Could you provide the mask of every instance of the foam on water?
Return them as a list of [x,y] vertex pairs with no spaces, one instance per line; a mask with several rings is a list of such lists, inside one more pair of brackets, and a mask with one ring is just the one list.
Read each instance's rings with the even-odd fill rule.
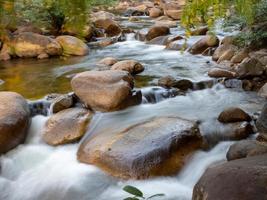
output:
[[128,196],[122,189],[127,184],[133,185],[141,189],[147,197],[156,193],[164,193],[166,196],[162,199],[175,200],[190,199],[193,186],[204,171],[211,163],[225,159],[225,153],[230,144],[229,142],[221,143],[212,150],[208,152],[204,152],[200,151],[195,153],[182,172],[178,176],[170,177],[163,177],[149,180],[139,181],[129,181],[123,182],[110,177],[92,165],[87,165],[77,162],[76,155],[78,144],[67,145],[59,147],[51,147],[43,143],[39,140],[42,127],[47,118],[38,116],[33,119],[30,135],[26,144],[22,145],[0,158],[2,168],[0,180],[0,187],[1,191],[0,196],[0,200],[50,200],[54,199],[61,200],[71,200],[75,199],[84,200],[119,200]]

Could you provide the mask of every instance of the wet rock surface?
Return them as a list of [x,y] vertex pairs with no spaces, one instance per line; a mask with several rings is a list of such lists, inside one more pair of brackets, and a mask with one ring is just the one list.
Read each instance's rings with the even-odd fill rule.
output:
[[94,136],[89,138],[82,143],[78,151],[78,160],[85,163],[96,165],[110,174],[114,176],[126,179],[132,178],[137,179],[147,178],[153,176],[165,175],[177,173],[177,172],[183,165],[186,157],[196,150],[200,148],[202,144],[202,139],[197,126],[194,122],[178,118],[168,117],[159,117],[131,126],[120,132],[105,132],[95,133]]
[[246,112],[239,108],[235,107],[231,107],[226,109],[219,115],[218,120],[223,123],[231,123],[235,122],[250,121],[251,119],[251,118]]
[[[209,167],[204,174],[197,183],[194,188],[192,200],[223,200],[227,199],[236,200],[249,200],[254,199],[259,200],[266,199],[267,195],[266,181],[267,179],[267,154],[257,156],[253,156],[248,158],[240,159]],[[241,193],[240,188],[243,188]]]
[[70,108],[61,111],[51,116],[46,123],[45,126],[43,134],[43,139],[47,144],[55,146],[79,141],[79,140],[85,133],[87,129],[87,125],[92,117],[93,113],[90,111],[86,109],[82,108]]
[[117,70],[126,71],[133,75],[138,74],[144,71],[144,68],[142,64],[134,60],[123,60],[125,61],[120,61],[116,63],[113,66],[112,64],[111,70]]
[[27,135],[28,130],[30,123],[30,113],[27,102],[22,96],[16,93],[12,92],[0,92],[0,154],[5,153],[14,148],[20,144],[23,143]]
[[228,161],[244,158],[259,155],[266,154],[267,152],[267,144],[258,142],[259,141],[253,140],[241,140],[231,146],[226,156]]
[[93,71],[85,72],[78,74],[72,79],[71,84],[73,89],[75,93],[86,105],[94,110],[107,112],[112,111],[119,110],[127,107],[130,105],[134,105],[138,102],[140,97],[133,95],[132,90],[134,85],[133,78],[128,72],[115,70],[109,70],[105,71]]
[[63,49],[63,53],[66,55],[72,55],[83,56],[88,54],[89,53],[89,49],[87,45],[81,40],[75,37],[71,36],[60,36],[56,38],[56,41],[61,45]]

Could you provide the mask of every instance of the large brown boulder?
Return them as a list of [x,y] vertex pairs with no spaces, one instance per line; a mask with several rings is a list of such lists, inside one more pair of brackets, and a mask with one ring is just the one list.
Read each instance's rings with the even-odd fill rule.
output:
[[28,32],[24,32],[14,37],[14,38],[11,45],[12,50],[15,55],[19,57],[29,58],[38,57],[42,58],[42,56],[46,55],[47,57],[50,56],[57,56],[62,54],[62,48],[59,43],[55,40],[49,37],[34,33]]
[[167,3],[163,6],[164,10],[164,14],[169,17],[175,20],[180,20],[182,15],[182,11],[180,2],[170,2],[168,3]]
[[18,145],[24,142],[27,134],[28,129],[30,122],[30,113],[27,102],[22,96],[16,93],[12,92],[0,92],[0,154],[5,153],[14,148]]
[[145,37],[147,41],[149,41],[155,38],[160,36],[164,36],[170,34],[170,30],[169,27],[165,26],[155,26],[151,27]]
[[225,69],[217,68],[211,68],[213,69],[209,70],[208,74],[210,77],[217,78],[223,78],[221,77],[230,78],[235,78],[237,76],[236,73]]
[[254,58],[245,58],[236,68],[236,72],[237,72],[240,78],[249,78],[257,76],[259,76],[263,75],[265,71],[265,67],[263,66],[261,62]]
[[43,134],[43,139],[46,143],[54,146],[64,144],[75,142],[79,140],[85,133],[87,129],[87,125],[90,120],[92,116],[92,112],[86,109],[82,108],[69,108],[51,116],[46,123],[45,126]]
[[118,70],[127,71],[131,74],[134,75],[140,73],[144,71],[144,68],[142,64],[134,60],[123,60],[125,61],[120,61],[116,63],[113,66],[112,64],[111,70]]
[[239,51],[232,57],[231,62],[234,63],[240,63],[246,58],[249,56],[248,52],[249,51],[245,49],[240,51]]
[[267,83],[265,83],[261,88],[258,93],[259,95],[259,96],[263,97],[267,99]]
[[228,161],[233,160],[244,158],[257,155],[267,154],[267,147],[266,143],[261,143],[255,140],[243,140],[237,142],[230,147],[227,153],[227,159]]
[[240,159],[213,166],[207,169],[194,188],[192,200],[196,200],[227,200],[225,199],[234,200],[263,200],[267,199],[267,189],[266,185],[267,179],[267,154],[262,155],[250,157],[248,158]]
[[221,112],[218,118],[218,122],[219,121],[223,123],[231,123],[235,122],[250,121],[251,119],[251,118],[246,112],[241,109],[237,107],[230,107]]
[[113,20],[109,18],[105,18],[107,19],[97,19],[94,23],[96,28],[100,28],[105,30],[105,32],[109,38],[110,37],[117,36],[117,35],[121,34],[122,30],[118,24],[118,23]]
[[219,45],[219,38],[217,36],[213,35],[207,35],[205,36],[198,41],[190,48],[189,52],[193,54],[200,54],[206,50],[207,48],[211,47],[215,47]]
[[120,132],[104,131],[105,132],[94,133],[94,137],[89,138],[82,143],[78,151],[78,160],[84,163],[93,164],[99,167],[114,176],[126,179],[132,178],[137,179],[147,178],[153,176],[168,175],[177,173],[184,165],[185,159],[193,152],[201,147],[202,143],[202,139],[197,126],[194,122],[174,117],[158,117],[153,119],[131,126]]
[[63,35],[64,36],[59,36],[56,38],[57,42],[61,45],[63,49],[63,53],[66,55],[70,55],[83,56],[89,54],[89,47],[81,40],[73,36]]
[[133,95],[132,90],[134,85],[133,78],[128,72],[123,71],[111,70],[105,71],[90,71],[81,73],[76,75],[71,81],[71,85],[76,95],[89,107],[95,110],[107,112],[108,111],[113,111],[122,109],[135,104],[139,103],[140,97],[139,95]]
[[257,118],[256,125],[257,129],[260,134],[260,136],[264,138],[266,141],[267,139],[267,104],[265,104],[262,110],[261,114],[258,119]]
[[163,15],[163,13],[161,9],[156,7],[152,7],[154,8],[149,9],[149,15],[151,18],[155,18],[159,17]]

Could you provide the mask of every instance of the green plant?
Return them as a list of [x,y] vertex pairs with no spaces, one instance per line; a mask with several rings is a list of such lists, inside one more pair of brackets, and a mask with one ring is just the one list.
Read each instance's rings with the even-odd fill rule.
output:
[[143,193],[138,188],[128,185],[124,187],[123,190],[128,193],[134,196],[130,197],[128,197],[123,200],[142,200],[140,199],[147,200],[148,200],[158,197],[166,196],[163,194],[156,194],[146,198],[147,197],[144,197]]
[[89,23],[90,17],[90,13],[91,9],[95,6],[103,5],[107,6],[117,1],[118,0],[110,0],[112,1],[104,0],[16,0],[0,0],[0,34],[5,33],[4,29],[9,29],[10,25],[14,26],[16,20],[22,22],[27,22],[39,27],[45,30],[48,30],[54,34],[60,34],[62,27],[69,30],[74,30],[79,36],[84,37],[86,27]]

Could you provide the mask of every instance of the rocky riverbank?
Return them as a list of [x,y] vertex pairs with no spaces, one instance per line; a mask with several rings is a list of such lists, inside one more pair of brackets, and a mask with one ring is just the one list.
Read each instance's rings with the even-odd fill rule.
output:
[[[267,97],[267,49],[254,50],[248,49],[241,49],[234,44],[232,36],[223,36],[209,33],[208,27],[202,27],[191,32],[191,38],[187,38],[184,29],[177,30],[184,2],[148,2],[138,3],[123,2],[109,10],[119,11],[128,17],[122,19],[107,11],[97,11],[92,14],[92,24],[88,37],[80,39],[74,34],[55,36],[44,35],[40,30],[36,31],[31,27],[20,27],[14,32],[9,34],[8,40],[4,41],[0,54],[1,60],[29,58],[48,59],[53,57],[76,56],[87,56],[101,54],[93,63],[91,69],[72,66],[63,67],[63,71],[71,90],[69,94],[48,94],[45,99],[29,102],[18,93],[0,91],[0,153],[7,155],[18,148],[30,145],[24,140],[27,138],[32,117],[41,114],[49,117],[39,131],[41,144],[57,149],[76,144],[77,161],[87,164],[85,168],[93,164],[108,174],[121,180],[147,179],[165,176],[173,176],[181,172],[198,152],[208,152],[221,142],[234,141],[227,154],[227,162],[216,163],[208,168],[195,186],[192,198],[197,200],[208,199],[214,200],[229,199],[265,199],[267,194],[265,184],[266,180],[267,124],[266,119],[267,111],[266,104],[262,110]],[[157,76],[144,84],[145,88],[141,79],[144,74]],[[132,25],[142,24],[140,28],[134,29],[125,25],[125,20]],[[116,48],[120,50],[120,58],[109,54]],[[142,53],[134,52],[132,56],[124,56],[131,48]],[[147,65],[146,57],[154,53],[152,61]],[[187,60],[188,66],[177,66],[172,64],[184,65],[182,58]],[[194,77],[200,74],[205,77],[200,79]],[[69,68],[73,68],[70,74],[66,73]],[[143,45],[138,49],[134,49],[136,45]],[[3,78],[3,86],[8,81]],[[57,78],[60,71],[55,70]],[[148,18],[149,24],[143,21]],[[11,61],[0,61],[3,64]],[[76,142],[80,142],[79,148]],[[129,36],[133,39],[128,41]],[[244,188],[241,193],[240,188]]]

